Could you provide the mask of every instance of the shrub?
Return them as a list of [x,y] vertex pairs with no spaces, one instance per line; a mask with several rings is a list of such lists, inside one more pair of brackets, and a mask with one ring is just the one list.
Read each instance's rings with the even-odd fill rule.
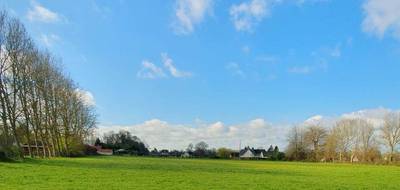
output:
[[96,147],[91,146],[86,144],[85,146],[84,144],[84,154],[87,155],[97,155],[97,151]]
[[4,161],[15,160],[20,159],[20,151],[17,146],[12,146],[10,147],[0,148],[0,160]]
[[7,159],[5,152],[0,151],[0,161],[8,160]]

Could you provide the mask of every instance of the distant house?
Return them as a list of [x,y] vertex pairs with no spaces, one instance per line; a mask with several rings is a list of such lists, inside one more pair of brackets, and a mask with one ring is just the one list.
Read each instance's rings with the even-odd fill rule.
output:
[[148,154],[151,156],[159,156],[159,153],[157,149],[155,148]]
[[119,150],[115,150],[114,153],[120,155],[129,154],[129,151],[128,151],[124,149],[117,149]]
[[180,156],[184,158],[188,158],[192,157],[192,152],[186,151]]
[[97,150],[97,153],[101,155],[113,155],[113,150],[111,149],[103,149],[102,146],[98,145],[96,146],[95,146]]
[[351,157],[350,161],[351,163],[355,162],[359,162],[360,161],[357,154],[352,154]]
[[170,156],[169,155],[169,151],[165,149],[164,149],[159,152],[159,156],[166,157]]
[[239,158],[242,159],[267,159],[271,158],[271,157],[273,153],[273,149],[270,148],[267,152],[265,149],[256,149],[248,147],[245,147],[245,149],[240,150],[239,154]]
[[169,156],[176,157],[182,157],[180,156],[184,153],[182,151],[174,150],[173,150],[169,152]]

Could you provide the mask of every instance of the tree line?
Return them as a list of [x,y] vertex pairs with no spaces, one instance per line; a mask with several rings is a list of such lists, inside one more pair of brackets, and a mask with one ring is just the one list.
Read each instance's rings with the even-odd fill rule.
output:
[[72,156],[81,152],[83,145],[83,141],[95,126],[96,122],[96,115],[94,114],[93,107],[84,102],[82,93],[79,93],[79,89],[76,83],[67,75],[63,71],[60,66],[60,61],[54,58],[49,52],[41,50],[35,45],[32,39],[28,34],[24,26],[18,19],[11,17],[4,10],[0,14],[0,105],[0,152],[3,156],[12,157],[23,157],[23,148],[25,148],[29,156],[53,157],[54,156]]
[[149,156],[168,156],[181,157],[185,152],[189,153],[192,157],[211,158],[217,158],[217,150],[208,148],[209,146],[206,142],[202,141],[198,143],[194,146],[193,144],[189,144],[186,150],[168,150],[166,149],[158,150],[155,148],[149,152],[148,146],[138,137],[133,135],[129,132],[121,129],[118,133],[112,131],[104,134],[101,140],[98,137],[93,145],[106,149],[112,149],[114,155],[126,155]]
[[[114,155],[148,156],[157,157],[174,157],[197,158],[224,159],[240,159],[240,150],[234,150],[229,148],[221,147],[217,149],[215,148],[210,148],[206,142],[202,141],[194,144],[190,143],[184,150],[180,150],[174,149],[173,150],[152,148],[154,149],[149,150],[148,145],[138,137],[133,135],[128,131],[124,130],[120,130],[121,131],[117,132],[112,131],[104,133],[102,138],[96,138],[93,146],[87,148],[88,152],[86,153],[89,155],[97,155],[96,151],[107,149],[107,150],[111,150]],[[272,160],[282,160],[285,158],[285,154],[282,152],[280,152],[278,146],[273,147],[272,144],[265,153],[270,155],[263,155],[269,157],[265,159]]]
[[288,145],[286,151],[287,159],[292,160],[324,161],[339,162],[370,162],[374,163],[381,162],[390,162],[399,161],[399,156],[396,151],[400,143],[400,112],[392,112],[385,115],[382,125],[378,126],[370,120],[359,118],[344,118],[338,121],[331,127],[324,126],[319,122],[310,125],[302,126],[294,126],[291,130],[288,136]]

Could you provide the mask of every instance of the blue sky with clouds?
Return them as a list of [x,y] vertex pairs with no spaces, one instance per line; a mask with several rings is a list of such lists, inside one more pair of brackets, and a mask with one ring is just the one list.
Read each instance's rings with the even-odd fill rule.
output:
[[[105,1],[85,0],[81,1],[1,0],[0,6],[8,10],[10,14],[21,19],[34,39],[40,47],[48,49],[63,61],[64,68],[87,93],[88,97],[96,106],[101,126],[133,126],[138,128],[149,125],[166,126],[174,124],[173,130],[201,128],[216,130],[216,134],[223,133],[229,138],[234,126],[248,127],[273,123],[290,123],[301,122],[314,115],[336,116],[358,110],[380,108],[397,109],[400,105],[400,10],[399,0],[245,0],[225,1],[219,0],[121,1]],[[208,137],[212,136],[211,132],[197,131]],[[203,139],[197,136],[186,141]]]

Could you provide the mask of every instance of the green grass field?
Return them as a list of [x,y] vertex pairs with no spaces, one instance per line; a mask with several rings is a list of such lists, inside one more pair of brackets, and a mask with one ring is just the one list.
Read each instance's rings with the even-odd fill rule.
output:
[[309,163],[254,161],[224,160],[178,159],[160,158],[124,157],[88,157],[86,158],[60,158],[48,160],[28,160],[21,163],[0,163],[0,189],[124,189],[377,189],[381,190],[392,189],[400,189],[400,166],[384,166],[362,165]]

